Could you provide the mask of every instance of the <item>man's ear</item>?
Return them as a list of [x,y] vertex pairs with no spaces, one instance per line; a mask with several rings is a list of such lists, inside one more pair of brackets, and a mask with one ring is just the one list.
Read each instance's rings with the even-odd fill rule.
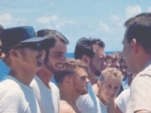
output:
[[99,80],[97,83],[97,86],[100,90],[101,86],[101,82]]
[[84,55],[83,55],[81,59],[82,61],[88,65],[89,65],[90,61],[90,58],[88,56]]
[[133,53],[136,54],[137,54],[140,48],[140,44],[137,42],[135,38],[133,40],[132,38],[131,44],[130,42],[132,49],[133,47]]
[[67,76],[64,78],[64,82],[69,85],[73,84],[72,83],[71,77]]
[[21,55],[20,52],[14,49],[11,49],[10,51],[10,55],[15,58],[20,58]]

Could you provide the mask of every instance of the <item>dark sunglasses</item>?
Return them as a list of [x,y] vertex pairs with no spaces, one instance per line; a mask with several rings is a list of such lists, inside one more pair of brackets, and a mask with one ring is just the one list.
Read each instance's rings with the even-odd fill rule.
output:
[[21,43],[18,45],[12,48],[15,48],[13,49],[23,48],[27,47],[37,51],[40,51],[44,49],[41,42],[31,42],[27,43]]

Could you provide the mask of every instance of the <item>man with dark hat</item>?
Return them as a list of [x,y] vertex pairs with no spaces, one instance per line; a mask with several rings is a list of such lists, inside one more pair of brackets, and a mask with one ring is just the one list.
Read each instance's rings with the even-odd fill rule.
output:
[[2,45],[1,44],[1,49],[5,56],[3,60],[6,65],[10,68],[9,74],[1,81],[0,86],[0,113],[40,113],[40,110],[34,95],[34,93],[31,87],[30,88],[30,84],[36,73],[43,65],[43,61],[45,56],[45,52],[41,44],[44,41],[46,41],[46,38],[36,37],[35,31],[34,31],[33,27],[27,26],[24,26],[20,27],[16,27],[3,30],[0,34]]

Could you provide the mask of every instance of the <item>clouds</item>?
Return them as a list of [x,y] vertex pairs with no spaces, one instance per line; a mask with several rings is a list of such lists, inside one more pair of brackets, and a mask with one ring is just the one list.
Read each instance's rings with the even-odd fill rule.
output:
[[69,20],[67,20],[59,19],[56,15],[52,15],[50,16],[44,16],[37,18],[37,22],[40,24],[46,25],[46,26],[54,29],[58,29],[65,26],[70,25],[75,25],[78,23],[75,21],[67,19]]
[[58,17],[54,15],[51,16],[47,17],[45,17],[45,16],[37,18],[37,22],[39,22],[41,24],[49,24],[50,22],[54,22],[58,20]]
[[148,7],[147,11],[150,12],[151,12],[151,7]]
[[[137,15],[138,14],[142,13],[142,8],[138,5],[132,5],[134,6],[130,5],[125,8],[125,12],[124,13],[120,15],[114,14],[110,15],[110,20],[118,26],[121,27],[123,27],[124,22],[128,19]],[[151,8],[148,8],[148,10],[151,10]]]
[[2,25],[6,25],[6,26],[10,24],[12,19],[12,16],[9,14],[2,14],[4,15],[0,15],[0,22]]
[[25,21],[27,21],[23,18],[13,18],[10,14],[6,13],[1,15],[0,16],[0,23],[4,28],[17,26],[21,25],[25,25]]
[[136,6],[129,6],[125,9],[126,17],[127,18],[133,17],[134,16],[142,12],[142,8],[138,5],[134,5]]
[[102,32],[109,33],[109,34],[113,32],[112,31],[110,27],[106,24],[102,22],[100,22],[98,27],[99,27]]
[[110,20],[115,24],[121,27],[121,25],[122,27],[125,19],[122,17],[118,15],[114,14],[110,15]]

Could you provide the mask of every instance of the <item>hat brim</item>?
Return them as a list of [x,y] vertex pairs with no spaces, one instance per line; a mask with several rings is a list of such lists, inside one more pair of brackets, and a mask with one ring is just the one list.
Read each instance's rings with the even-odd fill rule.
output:
[[19,42],[22,43],[35,42],[39,42],[47,39],[49,38],[39,37],[34,37],[29,39]]

